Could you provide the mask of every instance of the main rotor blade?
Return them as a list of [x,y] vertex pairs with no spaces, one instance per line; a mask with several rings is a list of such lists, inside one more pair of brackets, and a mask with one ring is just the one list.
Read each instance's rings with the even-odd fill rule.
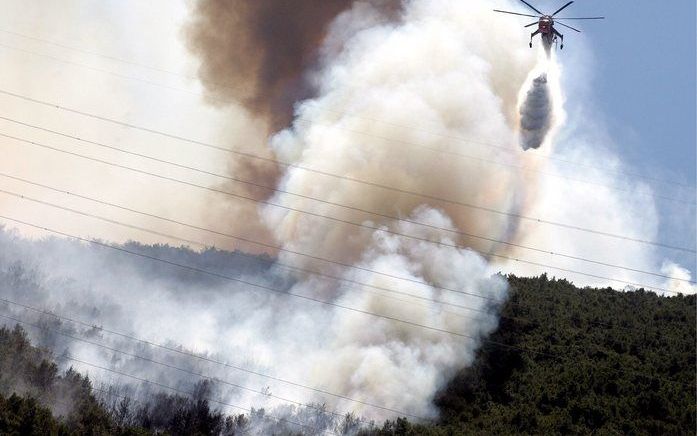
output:
[[496,10],[495,8],[494,12],[517,15],[522,16],[528,17],[539,18],[538,16],[526,14],[519,13],[501,10]]
[[534,25],[538,25],[539,23],[539,21],[536,21],[534,22],[524,26],[525,27],[530,27]]
[[529,3],[524,0],[519,0],[523,3],[528,6],[528,7],[536,12],[541,15],[545,15],[543,13],[534,7]]
[[564,17],[562,18],[554,18],[555,22],[561,20],[596,20],[605,19],[605,17]]
[[556,11],[552,14],[550,15],[553,17],[558,13],[560,12],[575,2],[573,1],[569,1],[569,2]]
[[556,22],[555,20],[555,24],[559,24],[560,25],[568,28],[577,32],[581,33],[581,31],[575,28],[560,22]]

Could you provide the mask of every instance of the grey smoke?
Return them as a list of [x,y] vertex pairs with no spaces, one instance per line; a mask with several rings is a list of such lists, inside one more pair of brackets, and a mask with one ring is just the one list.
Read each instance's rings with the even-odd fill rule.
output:
[[[277,398],[235,388],[219,380],[309,404],[314,399],[304,391],[267,379],[185,355],[150,346],[102,331],[101,327],[262,373],[303,381],[284,369],[293,367],[292,355],[286,355],[286,365],[268,365],[263,358],[266,348],[284,350],[282,332],[293,323],[289,314],[299,313],[312,318],[321,326],[330,320],[323,315],[322,306],[309,306],[293,298],[254,291],[248,287],[101,247],[55,238],[32,241],[0,227],[0,297],[47,311],[40,313],[7,303],[0,303],[0,314],[44,327],[40,329],[21,323],[34,345],[51,351],[62,370],[72,367],[89,376],[95,387],[129,396],[138,401],[154,401],[160,392],[172,392],[70,360],[68,356],[189,392],[195,391],[199,383],[208,379],[192,375],[198,372],[214,379],[209,398],[262,410],[251,417],[252,434],[266,434],[270,428],[282,433],[283,424],[269,418],[269,414],[317,426],[320,416],[324,426],[338,425],[319,406],[305,407],[281,402]],[[122,246],[128,250],[284,290],[292,285],[267,256],[252,257],[212,249],[198,252],[183,248],[130,244]],[[75,340],[65,335],[81,338],[189,371],[184,372]],[[312,346],[312,330],[296,329],[297,346]],[[53,313],[92,324],[86,326],[55,318]],[[231,414],[239,414],[241,410],[228,408],[212,402],[210,406]],[[0,323],[12,327],[15,321],[0,317]],[[59,404],[50,404],[57,415],[64,413]],[[298,431],[297,426],[287,425],[287,430]],[[24,390],[18,385],[13,389],[21,394]]]
[[551,93],[549,88],[547,74],[542,73],[532,81],[531,85],[527,92],[520,110],[520,145],[525,150],[539,148],[546,139],[552,125],[553,105]]
[[[501,251],[491,241],[462,236],[462,232],[507,238],[519,228],[517,218],[536,182],[521,183],[520,175],[468,159],[451,159],[432,150],[466,151],[473,144],[453,143],[451,137],[486,138],[501,144],[514,144],[520,87],[535,64],[534,54],[508,42],[506,29],[498,41],[488,37],[493,17],[485,2],[448,2],[440,0],[405,1],[400,23],[380,21],[382,13],[369,2],[357,2],[330,25],[321,67],[313,75],[318,91],[316,96],[295,105],[296,117],[291,126],[275,135],[270,143],[276,156],[292,165],[285,168],[272,201],[288,208],[264,207],[260,213],[278,243],[288,250],[308,252],[355,266],[388,273],[391,277],[341,268],[279,252],[279,259],[384,288],[397,289],[486,311],[484,315],[471,320],[449,313],[436,303],[401,305],[358,287],[339,287],[299,274],[293,291],[335,301],[360,309],[465,334],[477,339],[465,341],[396,323],[367,320],[351,312],[335,311],[325,346],[309,354],[308,364],[316,368],[306,376],[347,396],[365,396],[386,405],[422,416],[436,416],[432,399],[454,373],[473,362],[482,339],[497,327],[497,312],[477,298],[444,292],[442,288],[463,290],[489,298],[506,298],[506,283],[493,276],[489,260],[475,252]],[[409,195],[303,170],[310,168],[438,197],[488,205],[512,214],[495,215],[422,196]],[[303,210],[378,227],[379,231],[318,219],[296,211]],[[380,214],[372,215],[313,201],[308,198],[316,197]],[[477,149],[481,156],[496,158],[496,149]],[[359,411],[380,419],[385,416],[368,409]],[[393,216],[405,217],[410,223],[397,219]]]

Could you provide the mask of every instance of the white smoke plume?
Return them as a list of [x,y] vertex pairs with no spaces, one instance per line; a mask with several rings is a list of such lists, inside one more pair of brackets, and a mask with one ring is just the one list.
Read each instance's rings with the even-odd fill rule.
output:
[[697,294],[697,285],[690,283],[692,279],[690,271],[683,267],[673,262],[665,260],[661,268],[661,273],[674,278],[670,279],[667,279],[664,288],[668,289],[671,293],[679,293],[688,295],[693,294]]
[[[535,180],[521,181],[521,175],[469,159],[450,159],[432,150],[462,152],[471,146],[453,141],[451,137],[480,138],[515,147],[515,116],[519,89],[535,62],[535,55],[520,48],[505,31],[493,38],[487,28],[493,16],[486,4],[425,0],[406,2],[400,23],[364,24],[378,21],[381,11],[361,1],[335,20],[327,40],[342,48],[338,53],[327,47],[320,69],[314,76],[319,95],[298,105],[294,125],[276,135],[271,143],[277,157],[293,165],[281,176],[280,190],[304,196],[279,193],[272,198],[273,203],[384,229],[375,231],[269,206],[264,208],[263,217],[283,248],[317,255],[426,284],[411,292],[483,310],[485,299],[450,295],[438,288],[447,288],[479,294],[486,298],[501,298],[505,283],[492,277],[486,259],[467,248],[485,253],[498,248],[495,242],[463,237],[449,229],[487,235],[494,239],[514,238],[519,224],[515,220],[454,205],[303,170],[313,167],[331,173],[437,197],[472,203],[515,213],[523,210]],[[420,415],[434,415],[429,401],[452,373],[474,359],[479,340],[466,340],[384,321],[370,321],[359,315],[337,311],[325,357],[309,377],[348,395],[360,394]],[[462,333],[475,339],[487,335],[496,324],[496,313],[473,320],[455,316],[435,304],[417,306],[396,304],[378,295],[319,284],[315,279],[301,277],[294,289],[324,298],[333,298],[354,307]],[[410,282],[362,272],[360,281],[398,289],[414,289]],[[376,212],[384,216],[367,215],[306,199],[310,196]],[[481,157],[494,158],[499,152],[491,148],[480,151]],[[284,262],[299,263],[295,257],[281,252],[278,257]],[[331,272],[353,279],[356,274],[350,269]],[[384,217],[403,216],[416,225]],[[328,269],[314,260],[302,265]],[[415,124],[428,127],[423,130],[403,128]],[[442,248],[441,242],[463,248]],[[376,121],[388,114],[390,123]]]

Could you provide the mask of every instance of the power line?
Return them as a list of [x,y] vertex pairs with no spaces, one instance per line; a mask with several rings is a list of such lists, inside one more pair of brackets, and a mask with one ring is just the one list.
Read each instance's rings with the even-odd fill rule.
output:
[[[31,326],[41,330],[50,330],[60,335],[70,339],[91,345],[113,352],[178,371],[217,383],[232,387],[237,389],[255,393],[267,397],[272,397],[284,402],[293,404],[302,407],[313,409],[339,417],[345,416],[345,413],[341,413],[334,411],[321,408],[312,404],[306,404],[299,401],[286,398],[262,390],[258,390],[222,379],[176,366],[171,364],[136,354],[116,348],[97,342],[71,335],[56,328],[51,328],[39,325],[6,315],[0,314],[1,317],[14,321],[21,324]],[[421,420],[427,420],[429,419],[416,415],[407,415]],[[40,314],[47,315],[52,315],[43,311]]]
[[[5,216],[0,215],[0,218],[5,219],[78,240],[125,253],[161,262],[173,266],[234,281],[240,280],[217,273],[190,266],[169,261],[100,242],[83,238],[66,233]],[[65,320],[85,326],[99,329],[105,332],[175,352],[237,369],[238,367],[174,348],[163,346],[128,335],[102,328],[86,322],[76,320],[0,297],[0,301]],[[518,352],[528,353],[539,356],[559,359],[564,354],[544,352],[484,339],[479,339],[484,343],[491,345],[506,348]],[[286,381],[275,377],[262,374],[254,371],[242,369],[244,371],[293,385],[306,388],[341,398],[380,408],[382,407],[318,389],[297,383]],[[600,368],[617,373],[632,373],[649,378],[688,386],[686,384],[663,377],[649,375],[634,371],[628,371],[612,367]],[[298,295],[285,292],[281,292],[290,295]],[[400,411],[385,409],[398,413]],[[392,319],[396,321],[402,320]]]
[[[472,340],[477,340],[497,346],[544,356],[553,356],[548,353],[527,349],[448,330],[421,324],[346,306],[278,289],[222,274],[152,256],[94,240],[81,237],[4,215],[0,215],[0,218],[94,245],[158,262],[201,274],[210,276],[229,281],[236,282],[252,287],[279,294],[286,295],[375,317],[384,319],[459,337]],[[338,394],[300,384],[246,369],[172,348],[160,345],[110,330],[99,328],[106,332],[179,353],[188,355],[278,381],[320,392],[329,395],[397,413],[401,412]],[[4,298],[0,297],[0,301],[43,313],[47,312]],[[82,325],[94,327],[94,325],[53,314],[52,316],[78,323]]]
[[152,347],[157,348],[199,360],[229,368],[292,386],[305,389],[317,393],[330,396],[362,405],[379,409],[405,416],[410,416],[422,419],[427,419],[398,410],[339,394],[333,393],[329,391],[295,382],[218,360],[181,349],[160,344],[99,326],[62,315],[44,310],[0,297],[0,302],[13,305],[64,321],[90,328],[96,328],[103,332]]
[[[196,393],[182,390],[157,382],[113,369],[84,361],[68,354],[64,352],[60,357],[92,367],[137,380],[138,381],[150,384],[185,395],[189,396],[194,399],[198,397]],[[121,352],[121,351],[93,342],[83,340],[63,333],[57,330],[27,322],[7,315],[0,314],[0,317],[41,330],[51,330],[61,335],[80,341],[103,347],[112,351]],[[231,403],[225,402],[211,398],[202,398],[207,401],[219,404],[227,407],[241,410],[248,413],[253,410]],[[318,429],[314,427],[284,418],[275,417],[274,415],[267,415],[276,421],[290,423],[302,427],[311,429],[317,431]],[[127,354],[133,357],[139,357],[129,353],[123,352],[123,354]],[[217,382],[222,381],[218,379],[213,379]],[[164,363],[172,369],[174,367]],[[143,357],[153,363],[154,361]]]
[[[455,135],[451,135],[435,132],[417,127],[354,114],[324,108],[319,111],[327,111],[369,121],[390,125],[404,129],[421,131],[439,137],[463,143],[480,145],[504,151],[510,154],[519,156],[532,155],[539,158],[560,162],[568,165],[597,170],[613,174],[677,186],[685,189],[696,190],[695,186],[685,183],[655,178],[641,174],[621,171],[610,168],[591,165],[565,159],[555,156],[543,154],[529,150],[523,152],[511,147],[484,141],[473,140]],[[614,190],[629,192],[625,190],[591,181],[572,178],[561,175],[503,163],[496,161],[489,161],[489,163],[510,166],[529,172],[534,172],[564,179],[575,182],[592,184]],[[391,141],[403,143],[445,154],[450,154],[470,159],[480,160],[481,158],[445,150],[433,149],[408,141],[398,140],[394,138],[377,136],[379,138]],[[656,196],[671,201],[684,202],[684,200],[668,197]],[[366,132],[347,130],[354,133],[375,136]],[[297,118],[297,120],[309,122],[302,118]],[[331,126],[331,128],[344,129],[337,126]],[[687,204],[695,204],[693,201]]]
[[[669,279],[691,283],[696,283],[688,279],[677,278],[663,274],[595,260],[511,242],[454,229],[439,226],[375,211],[347,205],[303,194],[296,193],[262,184],[174,162],[141,153],[133,152],[119,147],[85,139],[72,135],[5,117],[0,115],[0,119],[16,124],[61,136],[99,147],[138,157],[211,176],[268,190],[268,191],[286,194],[326,204],[393,220],[435,229],[463,236],[487,241],[563,258],[581,261],[593,264]],[[484,252],[480,250],[472,249],[482,255],[497,257],[501,255],[492,252]],[[230,195],[239,197],[239,193]],[[244,200],[250,200],[245,195]],[[255,199],[250,201],[261,202]],[[376,228],[370,225],[371,230]],[[272,203],[274,206],[283,207]],[[511,259],[506,257],[507,261]]]
[[[484,158],[446,150],[441,150],[430,147],[424,146],[420,144],[365,132],[334,125],[320,124],[325,128],[345,131],[356,134],[375,138],[395,143],[403,144],[413,148],[417,148],[424,149],[437,154],[445,154],[489,164],[512,168],[520,172],[536,173],[553,177],[559,178],[578,183],[588,184],[622,192],[632,192],[629,190],[612,186],[608,186],[600,183],[573,178],[549,172],[527,168],[521,166]],[[47,55],[40,54],[4,45],[0,43],[0,47],[8,48],[22,52],[44,57],[71,65],[81,67],[115,76],[120,78],[133,80],[145,83],[154,86],[198,96],[196,93],[179,88],[154,82],[148,80],[116,73],[110,71],[73,62]],[[652,194],[650,198],[660,199],[679,203],[687,205],[695,205],[696,203],[681,199],[656,194]],[[310,120],[299,117],[294,120],[298,122],[317,125],[318,124]],[[435,133],[432,135],[441,136],[450,139],[458,139]],[[477,141],[464,141],[460,139],[459,142],[471,142],[479,144]],[[349,114],[349,116],[357,116]],[[369,119],[372,121],[380,121]]]
[[[501,300],[455,289],[437,286],[418,280],[382,272],[368,268],[328,259],[321,257],[264,243],[209,229],[173,220],[155,215],[142,213],[150,216],[188,227],[209,232],[215,234],[274,249],[278,249],[282,251],[316,260],[325,262],[374,274],[381,275],[399,280],[407,281],[421,285],[428,286],[440,290],[462,294],[490,300],[494,302],[501,302]],[[6,192],[10,195],[18,196],[31,201],[36,201],[23,195],[14,193]],[[398,292],[388,289],[366,284],[359,282],[355,283],[389,291]],[[121,206],[113,205],[114,207],[118,207],[136,213],[141,213],[141,212],[126,208]],[[46,205],[64,208],[63,207],[44,202]],[[172,236],[168,236],[172,239],[182,239]],[[310,269],[305,272],[312,272]],[[145,230],[141,228],[138,230]]]
[[[266,204],[288,210],[306,214],[312,216],[359,227],[429,243],[450,248],[461,249],[461,247],[455,244],[409,235],[384,228],[363,223],[358,223],[343,219],[311,212],[258,199],[206,186],[184,181],[155,173],[145,171],[99,159],[86,156],[27,140],[0,133],[0,136],[9,138],[41,147],[120,168],[125,169],[163,179],[176,182],[210,191],[227,195],[262,204]],[[486,256],[491,256],[526,264],[589,277],[622,283],[629,285],[671,293],[678,292],[635,282],[564,268],[495,253],[486,253],[472,249]]]
[[[68,45],[29,35],[4,29],[0,29],[0,32],[24,38],[41,42],[59,47],[78,52],[111,60],[136,66],[142,68],[160,72],[192,80],[196,79],[196,77],[183,75],[179,73],[153,66],[137,63],[137,62],[113,56],[103,54],[96,52],[74,47]],[[38,55],[40,54],[34,53],[32,53]]]
[[[399,414],[401,416],[408,416],[424,420],[428,420],[428,418],[412,415],[402,411],[373,404],[341,395],[334,394],[329,392],[264,374],[202,356],[197,354],[185,351],[179,348],[173,348],[148,341],[101,327],[94,324],[81,321],[21,303],[0,297],[0,302],[20,307],[26,310],[32,311],[38,314],[52,317],[59,320],[68,322],[90,328],[95,328],[103,332],[117,336],[143,344],[208,362],[231,368],[294,386],[311,390],[315,392],[333,396],[372,407],[381,409]],[[63,333],[57,330],[56,332],[63,335],[83,342],[92,343]],[[11,317],[3,316],[18,322],[23,323],[23,321]],[[36,328],[46,329],[45,325]],[[294,402],[293,400],[287,400],[280,398],[285,401]],[[92,345],[103,346],[99,344]]]
[[[317,276],[367,287],[395,294],[402,295],[425,301],[490,315],[491,311],[426,297],[401,291],[322,273],[317,271],[298,267],[275,261],[273,265],[279,265],[287,269],[300,271]],[[125,227],[205,248],[214,248],[203,243],[146,228],[125,223],[94,214],[58,205],[0,189],[1,192],[44,205]],[[63,191],[49,186],[6,175],[0,173],[0,175],[12,179],[83,199],[123,210],[191,228],[224,236],[227,234],[152,214],[125,207],[67,191]],[[457,291],[463,294],[478,297],[499,304],[505,303],[518,306],[520,303],[502,300],[475,293],[471,293],[464,291]],[[627,330],[640,330],[635,328],[622,327],[598,321],[587,321],[588,323],[605,327],[616,327]],[[532,322],[523,318],[500,315],[498,318],[521,322],[531,323]],[[378,293],[374,294],[411,304],[415,304],[416,302],[393,297]],[[256,260],[260,257],[242,252],[235,252],[235,254]],[[474,319],[458,312],[444,310],[445,312],[464,318]],[[369,292],[360,288],[354,290]],[[416,282],[428,286],[426,282]]]
[[[417,126],[400,124],[372,117],[350,113],[343,111],[322,108],[321,112],[330,112],[355,118],[411,130],[421,131],[436,136],[460,142],[475,144],[501,150],[514,155],[532,155],[538,158],[553,160],[566,164],[579,167],[599,170],[604,172],[678,186],[695,191],[695,186],[685,183],[651,177],[644,174],[621,171],[611,168],[592,165],[553,156],[546,155],[529,150],[523,153],[510,147],[490,142],[465,138],[455,135],[448,135],[422,128]],[[565,176],[503,163],[443,150],[432,149],[408,142],[369,134],[365,132],[354,131],[336,126],[330,126],[333,128],[351,131],[355,133],[378,137],[390,141],[403,143],[440,153],[456,155],[465,158],[478,160],[489,163],[517,168],[522,171],[539,173],[580,183],[586,183],[624,192],[631,192],[627,190],[591,181],[576,179]],[[128,64],[176,76],[190,80],[196,80],[196,77],[190,76],[124,59],[78,48],[40,38],[2,29],[1,32],[45,43],[63,48]],[[2,47],[36,56],[43,57],[78,67],[90,69],[125,79],[139,81],[147,84],[193,95],[197,94],[187,90],[135,77],[129,76],[40,53],[1,44]],[[652,195],[656,198],[695,205],[696,203],[660,195]],[[221,87],[240,91],[243,87],[234,87],[222,84],[215,84]],[[213,96],[208,97],[227,104],[227,101]],[[296,121],[310,122],[302,118],[296,118]]]
[[[84,216],[100,220],[109,223],[129,228],[193,245],[199,246],[205,248],[214,248],[201,242],[184,238],[126,223],[94,214],[78,210],[37,199],[24,195],[0,189],[0,193],[13,196],[25,200]],[[344,281],[358,284],[364,286],[406,296],[425,301],[437,303],[444,306],[450,306],[482,313],[489,314],[492,312],[486,310],[474,308],[459,304],[425,297],[418,295],[372,285],[348,279],[341,278],[314,271],[279,263],[274,263],[289,269],[298,270],[311,274],[332,279],[338,281]],[[461,293],[474,296],[497,303],[503,303],[503,300],[493,298],[478,294],[462,292]],[[447,312],[465,318],[474,319],[457,312]],[[258,257],[241,253],[237,253],[252,258],[258,259]],[[397,299],[399,301],[411,303],[416,303],[412,301]],[[374,293],[387,298],[394,298],[383,294]],[[158,218],[164,220],[168,220],[165,218]],[[421,282],[427,286],[428,284]]]
[[[477,338],[464,334],[419,324],[397,318],[352,308],[338,304],[292,293],[261,285],[203,269],[136,252],[120,247],[107,244],[99,241],[88,239],[18,219],[0,215],[1,218],[63,236],[113,250],[163,263],[168,265],[230,281],[238,282],[254,287],[307,300],[372,316],[440,332],[474,340]],[[482,338],[478,338],[483,343],[490,345],[544,357],[559,358],[561,354],[540,351]],[[680,384],[685,384],[658,376],[652,376],[638,373],[645,377]],[[603,369],[615,372],[627,372],[620,369],[609,367]],[[10,301],[0,297],[0,301]],[[326,392],[330,395],[340,396]],[[380,406],[371,405],[375,408]],[[359,400],[351,400],[359,402]]]
[[36,53],[31,51],[10,46],[0,43],[0,47],[32,55],[43,57],[73,66],[79,67],[114,76],[123,79],[141,82],[153,86],[180,92],[190,94],[198,97],[199,94],[191,91],[168,85],[163,84],[145,79],[122,74],[100,68],[89,66],[76,62],[66,60],[49,55]]
[[510,217],[533,222],[612,238],[681,251],[692,253],[697,253],[695,249],[689,248],[631,237],[624,235],[557,222],[536,217],[532,217],[516,213],[501,211],[493,208],[442,198],[428,194],[415,192],[378,183],[335,174],[328,172],[290,163],[245,152],[235,150],[204,142],[187,138],[153,129],[78,110],[0,89],[0,93],[27,101],[118,125],[201,146],[224,152],[238,155],[252,159],[265,161],[286,167],[314,173],[347,181],[358,183],[403,194],[420,197],[439,202],[452,204],[467,208],[484,211],[493,214]]
[[[672,247],[664,246],[667,248],[671,248],[685,251],[694,252],[694,250],[687,250],[677,247]],[[645,272],[644,273],[657,275],[655,273]],[[651,242],[644,241],[638,241],[640,242],[649,243]],[[670,278],[672,277],[666,276],[663,277]],[[83,362],[82,362],[88,365],[90,364]],[[416,195],[422,195],[420,194],[413,194]],[[636,271],[639,272],[643,272],[641,271]],[[442,201],[446,201],[448,200],[444,200]],[[619,268],[621,268],[622,267],[617,267]],[[356,132],[359,133],[361,132]],[[322,200],[317,200],[320,201]],[[347,206],[342,206],[345,207]],[[555,253],[550,253],[553,254]],[[607,265],[610,266],[612,265]],[[679,280],[681,279],[676,279]],[[104,369],[106,368],[101,368]],[[370,213],[369,211],[368,213]],[[24,224],[26,224],[25,222]],[[424,225],[423,223],[422,225]],[[614,266],[616,267],[618,266]]]
[[[504,244],[512,245],[518,247],[533,250],[540,252],[557,256],[566,257],[577,260],[589,262],[611,267],[625,269],[630,271],[653,275],[659,277],[667,278],[677,280],[691,282],[688,280],[676,278],[661,274],[611,264],[602,262],[599,262],[574,256],[565,255],[560,253],[550,252],[532,247],[528,247],[518,244],[512,244],[508,242],[496,240],[476,235],[469,234],[449,229],[441,228],[443,230],[451,232],[458,233],[462,235],[476,238],[480,238]],[[399,220],[409,222],[420,225],[435,227],[427,224],[401,219],[387,215],[378,214],[374,212],[358,209],[364,212],[388,217]],[[195,168],[188,167],[170,162],[159,160],[159,161],[191,169],[195,171],[206,172]],[[352,207],[334,203],[329,203],[341,207],[352,208]],[[281,192],[285,192],[291,195],[302,195],[275,189],[277,191]],[[146,158],[158,160],[159,159],[148,156],[136,154]],[[227,177],[222,175],[208,172],[210,174],[220,177]],[[303,196],[306,198],[311,198],[317,201],[323,201],[323,200],[311,197]],[[18,121],[5,118],[7,121],[16,122]],[[509,258],[509,260],[521,261],[523,260]],[[261,185],[255,184],[268,189],[274,189]],[[252,183],[250,182],[236,180],[242,183]],[[614,279],[602,277],[596,277],[612,280]],[[22,124],[30,126],[29,124],[18,122]],[[486,253],[490,255],[496,256],[496,254]],[[129,153],[126,151],[118,149],[125,153]],[[74,137],[74,139],[81,140],[80,138]],[[566,272],[572,272],[579,273],[581,272],[570,271]],[[33,127],[43,129],[34,125]],[[57,134],[62,134],[59,132],[53,132]],[[358,134],[363,132],[354,132]],[[635,285],[643,286],[644,285],[636,284]]]
[[395,322],[416,328],[420,328],[461,338],[488,343],[498,346],[541,355],[548,355],[548,353],[523,348],[481,338],[464,333],[458,332],[401,319],[394,316],[380,314],[361,309],[346,306],[341,304],[283,290],[242,279],[192,266],[171,261],[120,247],[81,237],[46,227],[34,224],[4,215],[0,215],[0,218],[85,242],[170,265],[183,269],[229,281],[235,282],[267,292],[295,297],[304,300],[373,317]]
[[[337,125],[329,125],[298,117],[293,121],[304,124],[318,125],[327,129],[340,130],[359,135],[383,140],[388,142],[401,144],[413,148],[421,149],[429,151],[435,154],[449,155],[464,159],[471,160],[486,164],[506,167],[508,172],[527,173],[534,173],[565,180],[571,182],[585,184],[603,188],[609,190],[627,193],[637,196],[632,190],[588,180],[584,180],[562,175],[557,173],[534,169],[519,165],[467,154],[459,152],[425,146],[419,143],[366,132]],[[642,194],[642,195],[654,199],[669,201],[689,206],[696,206],[697,202],[653,193]],[[465,143],[475,142],[432,132],[432,135],[454,140]],[[534,154],[537,157],[545,157],[542,155]],[[377,120],[367,119],[368,120],[380,122]],[[397,125],[405,128],[409,128],[406,126]],[[546,157],[551,160],[552,156]]]
[[[403,237],[446,247],[458,249],[463,248],[456,244],[419,237],[402,233],[377,226],[373,226],[365,223],[360,223],[304,210],[242,195],[207,186],[202,185],[123,165],[104,160],[83,155],[25,139],[0,133],[0,137],[4,137],[73,156],[142,174],[148,175],[165,180],[171,181],[217,193],[223,194],[253,202],[264,204],[317,217],[341,223]],[[620,279],[564,268],[495,253],[483,253],[484,256],[491,256],[526,264],[584,276],[594,278],[622,283],[629,285],[671,293],[677,292],[657,287]]]
[[[418,324],[396,318],[344,306],[338,304],[279,290],[210,271],[195,267],[170,261],[123,248],[84,238],[17,219],[0,215],[4,219],[43,230],[74,239],[117,251],[160,262],[168,265],[219,278],[226,280],[238,282],[269,291],[296,297],[368,315],[389,320],[458,336],[471,339],[477,339],[468,335]],[[481,342],[494,346],[545,357],[558,358],[563,355],[556,353],[543,352],[487,339],[479,338]],[[680,384],[685,384],[662,377],[640,374],[645,377]],[[616,368],[609,367],[603,369],[615,372],[626,372]],[[0,297],[0,301],[9,301]],[[371,405],[375,408],[380,406]]]

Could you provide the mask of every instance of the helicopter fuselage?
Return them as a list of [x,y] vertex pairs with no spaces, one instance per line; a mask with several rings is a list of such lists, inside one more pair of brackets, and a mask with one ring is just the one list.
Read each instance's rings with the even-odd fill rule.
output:
[[554,27],[554,19],[548,15],[544,15],[540,17],[538,24],[538,31],[535,33],[539,33],[545,47],[549,49],[556,41],[558,33],[556,31]]
[[554,21],[552,17],[548,16],[542,16],[539,20],[538,27],[540,32],[544,35],[553,33],[553,29]]

